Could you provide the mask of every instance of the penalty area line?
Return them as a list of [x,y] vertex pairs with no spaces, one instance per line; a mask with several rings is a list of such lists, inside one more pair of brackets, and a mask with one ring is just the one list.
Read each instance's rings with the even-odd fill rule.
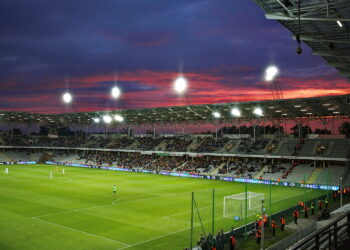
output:
[[112,239],[97,235],[83,231],[79,230],[69,227],[65,226],[55,223],[51,222],[35,217],[30,217],[34,220],[40,221],[40,222],[48,224],[65,229],[80,233],[93,237],[109,241],[120,244],[125,245],[127,247],[131,246],[132,245],[123,242],[117,241]]

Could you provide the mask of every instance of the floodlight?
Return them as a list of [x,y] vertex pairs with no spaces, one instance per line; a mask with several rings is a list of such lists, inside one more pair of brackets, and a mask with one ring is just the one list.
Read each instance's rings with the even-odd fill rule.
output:
[[213,112],[213,116],[216,118],[220,118],[221,116],[222,115],[218,112]]
[[98,118],[93,118],[93,120],[95,123],[99,123],[100,121],[100,119]]
[[258,107],[254,109],[253,113],[257,115],[258,116],[262,116],[263,114],[263,112],[261,108],[259,107]]
[[103,121],[108,124],[112,122],[112,117],[108,115],[104,115],[103,117]]
[[278,75],[279,71],[277,67],[272,65],[273,66],[269,66],[265,71],[265,79],[266,81],[270,81],[274,80],[274,78]]
[[119,122],[123,122],[124,120],[124,118],[120,115],[116,115],[115,114],[114,119]]
[[231,114],[236,117],[240,117],[241,115],[241,113],[239,109],[238,108],[234,108],[231,110]]
[[115,99],[116,99],[120,96],[121,92],[119,88],[116,86],[114,86],[111,90],[111,96]]
[[342,25],[341,21],[338,20],[336,21],[338,25],[340,28],[343,27],[343,23]]
[[187,79],[181,76],[177,78],[174,83],[174,90],[179,94],[183,94],[187,88]]
[[63,94],[62,97],[63,101],[68,104],[69,103],[71,102],[73,98],[71,94],[68,92],[67,92]]

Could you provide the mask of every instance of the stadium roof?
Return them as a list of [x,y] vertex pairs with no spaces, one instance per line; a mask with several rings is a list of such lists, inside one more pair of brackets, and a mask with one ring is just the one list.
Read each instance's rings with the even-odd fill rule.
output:
[[[263,115],[262,117],[268,119],[275,119],[286,118],[291,119],[305,117],[318,119],[326,117],[350,117],[350,94],[344,95],[294,99],[258,101],[247,102],[198,105],[179,106],[138,109],[132,109],[91,112],[80,112],[60,114],[42,114],[6,111],[0,111],[0,121],[5,122],[37,123],[55,126],[79,124],[84,125],[94,125],[93,119],[102,117],[108,114],[112,116],[117,114],[124,117],[124,124],[142,124],[165,123],[198,122],[202,121],[209,122],[220,120],[224,121],[238,119],[234,117],[230,111],[234,108],[238,108],[241,113],[241,119],[254,119],[260,117],[253,113],[254,109],[258,107],[262,109]],[[220,117],[214,117],[214,112],[218,112]],[[116,121],[111,124],[119,124]],[[101,120],[100,124],[104,124]]]
[[[318,55],[323,57],[327,61],[329,65],[333,66],[343,75],[350,79],[350,34],[349,30],[350,14],[350,0],[308,0],[306,1],[301,1],[301,17],[300,15],[301,25],[300,40],[305,42],[312,50],[314,55]],[[292,36],[295,40],[298,33],[298,0],[254,0],[257,4],[263,8],[266,13],[265,15],[267,19],[277,20],[292,32]]]

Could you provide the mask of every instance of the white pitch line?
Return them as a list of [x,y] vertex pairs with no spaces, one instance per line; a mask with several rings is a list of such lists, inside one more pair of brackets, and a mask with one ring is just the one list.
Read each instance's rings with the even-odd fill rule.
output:
[[[187,210],[187,211],[177,213],[169,215],[162,217],[160,218],[165,219],[169,219],[171,217],[178,215],[189,213],[191,212],[191,210]],[[275,200],[271,203],[274,203],[279,202],[283,200],[290,199],[292,197],[293,197],[297,196],[302,195],[302,194],[298,193],[291,196],[288,196],[288,197],[276,200]],[[213,207],[211,206],[204,206],[206,207],[200,207],[199,209],[207,208],[209,207]],[[313,191],[311,190],[304,192],[303,194],[307,193]],[[223,204],[216,204],[218,205],[214,205],[216,206],[220,206]]]
[[128,247],[132,245],[122,242],[118,241],[101,236],[90,233],[83,231],[79,230],[69,227],[58,224],[44,220],[37,217],[32,217],[33,220],[36,220],[45,223],[49,224],[66,229],[80,233],[91,236],[93,237],[102,239],[116,243],[124,245]]
[[54,213],[50,213],[37,216],[35,217],[42,217],[61,214],[72,212],[77,212],[92,209],[104,207],[117,205],[118,204],[124,204],[136,202],[148,200],[154,199],[161,198],[165,197],[179,195],[177,194],[167,194],[169,195],[164,195],[152,197],[147,198],[139,199],[128,201],[124,201],[120,202],[116,201],[115,204],[106,204],[95,206],[82,208],[70,210],[63,211]]
[[178,233],[184,231],[189,230],[189,228],[184,228],[186,229],[183,229],[167,234],[152,238],[148,240],[142,241],[135,244],[134,244],[120,248],[117,249],[124,249],[132,247],[148,242],[162,238]]

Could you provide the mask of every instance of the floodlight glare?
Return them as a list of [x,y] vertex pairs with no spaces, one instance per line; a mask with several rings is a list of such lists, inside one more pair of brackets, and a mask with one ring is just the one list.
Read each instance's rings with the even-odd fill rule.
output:
[[67,92],[63,94],[62,98],[64,102],[68,104],[69,103],[71,102],[73,98],[71,94],[68,92]]
[[277,67],[275,66],[269,66],[265,71],[265,79],[266,81],[270,81],[274,80],[274,78],[278,75],[279,71]]
[[124,118],[120,115],[116,115],[115,114],[114,119],[119,122],[123,122],[124,120]]
[[100,121],[100,119],[98,118],[93,118],[93,120],[95,123],[99,123]]
[[187,79],[181,76],[177,78],[174,83],[174,89],[177,93],[181,94],[184,93],[184,92],[187,88]]
[[258,107],[254,109],[253,113],[257,115],[258,116],[262,116],[263,114],[263,112],[261,108]]
[[112,117],[108,115],[104,115],[103,117],[103,121],[107,124],[111,123],[112,121]]
[[120,96],[121,92],[119,88],[116,86],[114,86],[111,90],[111,96],[116,99]]
[[213,112],[213,116],[216,118],[220,118],[221,116],[222,115],[218,112]]
[[238,108],[234,108],[231,110],[231,114],[236,117],[240,117],[241,115],[241,113],[239,109]]

